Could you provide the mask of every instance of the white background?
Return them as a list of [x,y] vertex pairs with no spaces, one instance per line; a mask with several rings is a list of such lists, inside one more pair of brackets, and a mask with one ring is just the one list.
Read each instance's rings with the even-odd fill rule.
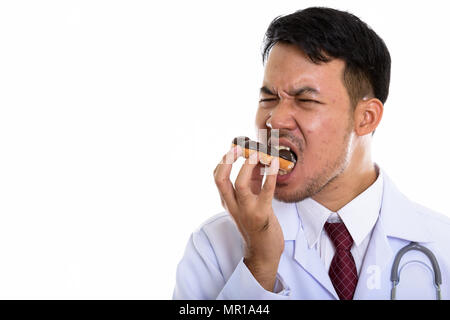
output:
[[449,214],[448,189],[450,156],[448,150],[450,105],[448,76],[450,69],[448,32],[450,25],[445,1],[160,1],[156,3],[149,1],[1,1],[0,6],[0,299],[170,299],[175,281],[175,270],[190,234],[206,219],[222,210],[211,173],[235,135],[255,136],[254,117],[263,69],[260,52],[264,32],[274,17],[313,5],[327,5],[352,12],[368,23],[386,42],[393,60],[391,86],[383,120],[374,138],[374,158],[410,198],[442,213]]

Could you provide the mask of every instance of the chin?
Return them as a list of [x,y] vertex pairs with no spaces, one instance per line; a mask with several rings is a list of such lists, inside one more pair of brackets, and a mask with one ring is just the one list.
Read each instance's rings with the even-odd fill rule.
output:
[[289,203],[293,203],[301,201],[309,197],[310,196],[308,192],[305,192],[301,190],[288,190],[291,189],[288,185],[283,185],[277,184],[275,191],[274,196],[275,199],[281,202]]
[[279,201],[287,203],[299,202],[305,199],[313,196],[322,190],[332,179],[327,179],[313,178],[309,177],[307,178],[303,177],[301,181],[306,181],[300,184],[289,183],[277,183],[274,194],[274,198]]

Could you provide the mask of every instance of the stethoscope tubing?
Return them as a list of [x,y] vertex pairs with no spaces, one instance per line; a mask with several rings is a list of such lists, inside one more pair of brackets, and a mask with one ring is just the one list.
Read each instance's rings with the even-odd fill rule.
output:
[[441,295],[440,286],[442,283],[442,277],[439,265],[437,260],[435,256],[430,249],[420,245],[416,242],[412,242],[401,249],[395,256],[391,271],[391,279],[393,286],[391,290],[391,300],[396,300],[396,288],[400,281],[399,265],[404,254],[409,251],[414,250],[419,251],[425,254],[431,262],[433,271],[434,279],[434,283],[436,290],[436,299],[441,301]]

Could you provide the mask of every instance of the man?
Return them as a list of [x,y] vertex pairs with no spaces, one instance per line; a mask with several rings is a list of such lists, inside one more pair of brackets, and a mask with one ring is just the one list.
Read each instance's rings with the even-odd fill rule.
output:
[[[388,95],[390,75],[390,55],[382,39],[361,20],[349,13],[327,8],[308,8],[274,20],[266,32],[263,54],[265,70],[255,127],[268,130],[267,143],[271,141],[273,132],[278,132],[280,145],[289,147],[297,156],[297,164],[289,174],[278,176],[278,161],[271,162],[264,184],[260,170],[262,166],[254,157],[246,160],[233,184],[230,180],[231,164],[243,153],[240,147],[232,148],[223,158],[233,161],[221,161],[214,171],[214,178],[226,212],[213,217],[192,234],[178,268],[174,299],[389,299],[391,295],[391,269],[398,251],[413,241],[431,250],[436,257],[442,274],[441,294],[444,299],[450,298],[449,276],[450,258],[450,226],[449,219],[411,202],[397,190],[387,175],[371,159],[371,144],[373,135],[382,117],[384,105]],[[397,291],[398,298],[425,299],[436,297],[433,284],[432,264],[424,253],[414,250],[405,254],[399,266],[402,276]]]

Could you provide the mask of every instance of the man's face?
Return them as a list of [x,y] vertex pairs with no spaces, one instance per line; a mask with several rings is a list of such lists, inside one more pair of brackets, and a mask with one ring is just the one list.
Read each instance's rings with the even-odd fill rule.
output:
[[272,48],[266,64],[263,83],[260,96],[260,100],[255,122],[258,129],[268,129],[268,137],[271,129],[279,129],[279,144],[287,146],[296,154],[298,159],[293,171],[283,176],[278,175],[275,193],[275,199],[286,202],[296,202],[311,196],[327,188],[331,188],[330,182],[337,178],[348,166],[352,150],[353,126],[353,114],[348,93],[343,84],[342,77],[346,62],[338,59],[334,59],[327,63],[315,64],[299,49],[293,45],[278,43]]

